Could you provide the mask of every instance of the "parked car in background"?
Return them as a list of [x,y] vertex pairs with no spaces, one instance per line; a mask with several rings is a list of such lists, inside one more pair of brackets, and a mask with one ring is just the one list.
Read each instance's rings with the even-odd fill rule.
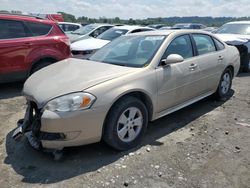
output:
[[58,22],[58,24],[62,30],[66,33],[68,33],[76,30],[82,27],[82,25],[77,23],[65,22]]
[[82,60],[71,58],[48,67],[32,75],[24,84],[23,93],[27,100],[28,107],[26,112],[25,119],[18,121],[22,124],[14,131],[13,138],[16,139],[20,138],[25,134],[33,147],[37,149],[47,148],[60,150],[65,147],[84,145],[97,142],[102,139],[109,145],[118,150],[128,150],[138,145],[142,139],[146,131],[148,123],[196,102],[214,93],[219,98],[223,98],[229,95],[233,77],[237,74],[240,64],[239,52],[235,47],[229,46],[213,35],[203,31],[171,30],[169,31],[155,31],[138,33],[122,36],[108,44],[99,50],[87,60]]
[[151,24],[153,25],[149,25],[146,27],[154,28],[155,29],[159,29],[165,26],[166,25],[160,24]]
[[231,22],[224,25],[217,30],[216,33],[219,38],[228,44],[231,45],[235,46],[239,50],[241,58],[241,71],[248,72],[250,72],[250,21],[239,21],[237,22]]
[[165,26],[158,29],[161,30],[169,30],[173,28],[170,26]]
[[202,29],[206,28],[206,26],[202,24],[194,23],[178,23],[180,24],[176,24],[171,28],[174,29]]
[[202,30],[209,32],[214,33],[217,31],[218,27],[207,27]]
[[30,75],[36,71],[42,68],[58,61],[62,60],[71,56],[70,48],[69,45],[70,43],[68,38],[59,27],[56,22],[48,20],[39,19],[34,17],[18,15],[0,14],[0,83],[20,80],[24,80]]
[[33,13],[29,13],[30,16],[40,17],[41,18],[51,20],[57,22],[64,22],[64,18],[63,18],[62,14],[58,13],[51,14],[47,14]]
[[92,37],[95,38],[107,30],[113,27],[113,25],[107,24],[89,24],[87,25],[82,27],[70,33],[67,33],[67,35],[70,39],[71,43],[85,39]]
[[71,50],[74,57],[86,59],[87,58],[92,54],[102,47],[107,44],[111,41],[121,36],[122,35],[133,33],[141,32],[146,31],[150,31],[155,30],[155,29],[147,27],[137,26],[123,25],[125,26],[117,26],[110,29],[102,34],[96,38],[91,38],[75,42],[71,44]]

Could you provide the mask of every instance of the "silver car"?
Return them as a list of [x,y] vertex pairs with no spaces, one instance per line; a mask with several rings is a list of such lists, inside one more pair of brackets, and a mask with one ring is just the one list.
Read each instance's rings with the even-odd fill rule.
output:
[[68,59],[52,65],[39,71],[31,76],[24,84],[23,93],[27,100],[27,110],[24,119],[19,121],[19,126],[14,132],[13,137],[18,140],[25,132],[29,141],[36,148],[62,149],[65,147],[83,145],[98,142],[102,139],[112,147],[119,150],[127,150],[139,144],[146,130],[149,121],[153,121],[213,94],[220,98],[227,96],[230,90],[233,77],[238,73],[240,62],[239,52],[235,47],[229,46],[213,35],[203,31],[186,30],[157,31],[145,32],[123,36],[113,41],[102,48],[87,60]]

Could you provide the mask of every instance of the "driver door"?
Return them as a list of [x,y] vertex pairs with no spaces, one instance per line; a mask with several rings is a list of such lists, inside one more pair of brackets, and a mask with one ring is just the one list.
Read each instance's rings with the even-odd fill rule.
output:
[[191,99],[196,96],[199,92],[198,81],[200,77],[200,73],[198,65],[195,57],[194,56],[191,40],[189,35],[183,35],[176,38],[170,43],[163,56],[162,59],[166,59],[170,54],[176,54],[181,55],[184,59],[184,61],[179,63],[158,67],[157,72],[158,96],[158,110],[157,108],[158,113],[164,112],[165,110],[170,109],[179,105]]

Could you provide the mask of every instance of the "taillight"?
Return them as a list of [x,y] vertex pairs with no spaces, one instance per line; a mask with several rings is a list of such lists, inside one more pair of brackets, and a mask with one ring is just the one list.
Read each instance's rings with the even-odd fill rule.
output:
[[54,37],[55,40],[62,42],[69,46],[70,46],[71,42],[70,44],[70,41],[68,37]]
[[65,43],[66,45],[70,46],[71,42],[70,44],[70,41],[68,37],[63,37],[65,38],[61,38],[61,41]]

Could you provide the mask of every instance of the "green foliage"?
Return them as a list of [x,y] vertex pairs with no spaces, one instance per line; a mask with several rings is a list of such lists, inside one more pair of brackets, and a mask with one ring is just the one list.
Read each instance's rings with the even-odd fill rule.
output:
[[65,22],[76,22],[77,21],[74,15],[63,12],[58,12],[56,13],[62,14],[63,17]]
[[[61,14],[66,22],[76,22],[84,24],[93,23],[104,23],[119,24],[140,25],[141,25],[162,24],[167,26],[171,26],[177,23],[200,23],[209,26],[218,26],[216,27],[223,25],[223,24],[231,21],[250,20],[250,17],[242,17],[238,18],[234,17],[200,17],[196,16],[188,17],[172,17],[164,18],[160,17],[156,18],[136,19],[131,18],[127,20],[123,19],[118,18],[120,17],[111,18],[101,17],[97,19],[98,18],[89,18],[85,16],[82,16],[77,18],[73,15],[65,12],[57,12]],[[0,13],[8,13],[9,11],[4,10],[0,10]]]
[[168,26],[172,26],[177,23],[200,23],[209,26],[218,26],[216,27],[223,25],[223,24],[231,21],[250,20],[250,17],[242,17],[238,18],[234,17],[200,17],[196,16],[190,17],[174,17],[162,18],[160,17],[156,18],[136,19],[131,18],[127,20],[123,19],[118,18],[120,17],[111,18],[101,17],[99,19],[84,17],[86,16],[82,16],[82,17],[77,18],[77,22],[84,23],[104,23],[119,24],[140,25],[141,25],[162,24]]

